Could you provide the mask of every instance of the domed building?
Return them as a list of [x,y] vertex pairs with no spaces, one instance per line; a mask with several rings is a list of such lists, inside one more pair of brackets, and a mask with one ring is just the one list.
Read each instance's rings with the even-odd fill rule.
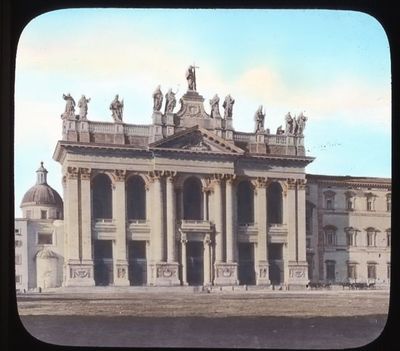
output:
[[63,207],[63,202],[57,191],[47,184],[47,175],[48,171],[43,167],[43,161],[37,172],[37,179],[36,184],[25,193],[20,206],[23,212],[23,217],[30,219],[62,219]]
[[47,175],[48,171],[44,168],[43,161],[36,172],[37,176],[36,184],[27,191],[23,197],[20,207],[22,211],[23,218],[16,219],[15,224],[15,252],[16,274],[16,289],[21,292],[35,289],[54,288],[62,285],[63,260],[63,202],[61,196],[51,186],[47,184]]

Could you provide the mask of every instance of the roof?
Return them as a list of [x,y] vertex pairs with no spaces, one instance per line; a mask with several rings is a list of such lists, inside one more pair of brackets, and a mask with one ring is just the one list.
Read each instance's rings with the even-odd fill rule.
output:
[[21,207],[29,205],[53,205],[57,207],[62,208],[63,202],[60,196],[57,191],[52,188],[47,184],[37,184],[30,188],[25,194],[23,198],[21,203]]

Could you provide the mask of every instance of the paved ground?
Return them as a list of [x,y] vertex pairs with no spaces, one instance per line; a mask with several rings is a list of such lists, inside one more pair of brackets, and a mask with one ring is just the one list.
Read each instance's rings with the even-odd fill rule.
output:
[[30,294],[18,297],[18,306],[23,324],[30,333],[41,340],[52,343],[66,345],[99,346],[167,347],[282,348],[333,348],[356,347],[370,342],[378,336],[385,326],[388,307],[389,295],[387,291],[314,291],[303,292],[283,291],[220,292],[204,293],[141,291],[116,291],[98,290],[93,294],[75,292],[63,293]]

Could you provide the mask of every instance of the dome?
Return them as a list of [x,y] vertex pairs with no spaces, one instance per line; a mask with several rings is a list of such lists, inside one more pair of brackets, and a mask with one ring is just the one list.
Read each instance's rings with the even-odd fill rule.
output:
[[44,167],[42,161],[40,168],[36,171],[37,175],[37,180],[36,184],[27,191],[24,196],[21,203],[21,207],[29,205],[51,205],[62,209],[63,202],[58,192],[51,187],[47,183],[47,171]]
[[22,200],[21,206],[34,204],[37,205],[52,205],[62,208],[63,204],[62,200],[58,192],[46,184],[37,184],[30,188],[25,194]]

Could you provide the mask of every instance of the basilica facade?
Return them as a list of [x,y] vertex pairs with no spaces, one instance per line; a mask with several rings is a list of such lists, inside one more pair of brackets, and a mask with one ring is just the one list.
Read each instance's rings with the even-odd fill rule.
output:
[[[221,113],[217,94],[210,100],[211,114],[204,110],[205,99],[197,91],[194,66],[187,70],[188,91],[180,98],[177,112],[175,93],[170,89],[164,96],[159,86],[154,92],[152,122],[149,126],[128,124],[123,122],[123,103],[117,95],[110,106],[113,122],[98,122],[89,120],[87,114],[88,99],[83,96],[79,102],[79,114],[75,110],[75,102],[69,94],[64,96],[66,107],[62,116],[62,140],[58,141],[53,157],[63,168],[63,203],[50,205],[54,210],[46,220],[57,224],[57,243],[41,245],[37,240],[30,245],[32,253],[27,262],[36,266],[35,270],[27,268],[32,282],[30,287],[43,283],[43,268],[37,268],[37,261],[51,262],[47,266],[47,286],[146,285],[150,286],[209,285],[244,285],[305,287],[310,280],[326,280],[325,260],[332,260],[323,254],[324,247],[319,240],[320,213],[314,218],[313,241],[307,225],[306,206],[321,206],[320,194],[312,202],[307,191],[320,193],[319,188],[307,185],[306,166],[315,159],[305,154],[303,131],[307,118],[301,114],[297,117],[285,116],[285,130],[279,128],[274,135],[264,125],[264,113],[261,105],[256,112],[254,133],[247,133],[233,130],[234,100],[229,94],[224,100]],[[20,205],[31,210],[40,205],[40,200],[35,199]],[[19,223],[42,221],[39,217],[26,219],[26,210]],[[380,189],[390,193],[390,179]],[[45,172],[39,168],[37,186],[41,175]],[[316,182],[317,177],[311,177],[311,185]],[[385,223],[385,230],[390,229],[390,224]],[[312,253],[309,245],[315,245]],[[323,268],[310,269],[316,265]]]

